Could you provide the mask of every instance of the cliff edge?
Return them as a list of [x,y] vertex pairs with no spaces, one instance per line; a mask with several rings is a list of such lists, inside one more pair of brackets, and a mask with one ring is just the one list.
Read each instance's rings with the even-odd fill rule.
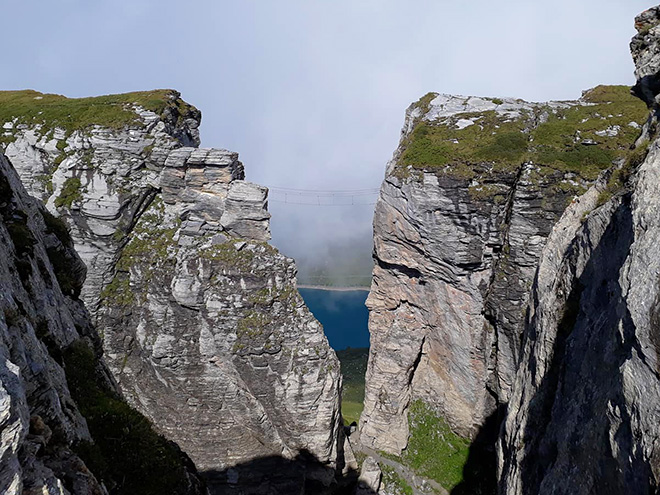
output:
[[659,241],[660,149],[657,137],[660,84],[660,6],[636,17],[637,34],[631,44],[638,83],[632,88],[602,85],[585,92],[579,100],[538,104],[518,100],[429,94],[408,109],[399,147],[388,167],[374,218],[374,280],[369,298],[371,342],[364,411],[359,428],[362,446],[385,451],[456,493],[656,493],[659,484],[658,429],[660,394],[658,359]]
[[541,251],[550,232],[566,208],[614,165],[623,163],[647,116],[643,104],[629,94],[628,88],[601,86],[585,92],[580,100],[539,104],[510,99],[467,97],[429,94],[408,109],[399,149],[388,166],[374,216],[374,280],[369,298],[371,343],[365,405],[361,428],[361,441],[369,446],[398,454],[406,447],[409,435],[408,408],[417,399],[427,403],[462,437],[473,438],[489,416],[508,401],[516,370],[528,296]]
[[[341,382],[339,364],[319,324],[309,312],[296,289],[295,263],[270,246],[267,189],[247,181],[237,153],[221,149],[198,148],[201,112],[181,100],[177,92],[164,90],[75,100],[28,91],[0,93],[5,149],[31,193],[45,200],[48,208],[70,226],[72,238],[88,269],[88,279],[81,291],[99,328],[109,368],[127,400],[150,419],[163,434],[179,443],[217,491],[271,483],[299,487],[316,483],[325,490],[345,464],[339,404]],[[258,469],[252,461],[262,458],[281,459],[282,468]]]

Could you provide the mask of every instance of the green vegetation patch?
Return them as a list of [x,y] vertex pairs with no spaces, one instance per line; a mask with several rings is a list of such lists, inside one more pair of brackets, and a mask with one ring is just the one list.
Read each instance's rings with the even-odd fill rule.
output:
[[287,285],[279,289],[275,287],[264,287],[260,289],[252,291],[248,296],[248,302],[253,305],[269,308],[276,302],[280,302],[283,306],[292,310],[300,304],[300,294],[293,286]]
[[65,180],[59,196],[55,199],[54,203],[57,208],[64,207],[70,209],[73,203],[82,200],[81,181],[78,177],[73,177]]
[[[134,104],[161,115],[169,108],[177,110],[180,115],[186,115],[193,108],[177,97],[178,93],[172,90],[158,90],[83,98],[68,98],[60,95],[46,94],[31,90],[22,91],[0,91],[0,122],[10,122],[17,118],[19,123],[31,125],[43,124],[49,129],[60,128],[70,133],[77,130],[82,130],[96,125],[116,129],[138,124],[140,119],[133,109]],[[60,141],[57,148],[62,151],[65,145]]]
[[507,196],[509,193],[509,189],[505,186],[501,184],[492,184],[485,183],[481,184],[470,185],[468,188],[468,194],[472,200],[491,200],[495,202],[495,204],[502,204],[506,202]]
[[140,264],[146,266],[154,266],[158,265],[169,258],[169,249],[177,245],[173,237],[177,233],[177,228],[163,228],[159,226],[148,230],[138,229],[134,234],[129,242],[122,251],[121,256],[117,264],[117,270],[128,272],[133,265]]
[[413,489],[407,482],[407,481],[398,474],[395,469],[385,464],[381,464],[382,477],[382,481],[390,494],[395,495],[413,495]]
[[280,331],[272,328],[273,316],[271,312],[266,309],[262,311],[252,309],[245,312],[241,318],[237,321],[236,332],[237,339],[234,344],[232,351],[242,354],[250,349],[259,349],[266,352],[278,352],[281,348],[283,337]]
[[94,443],[81,442],[73,447],[90,470],[106,485],[111,493],[118,495],[159,495],[164,493],[185,494],[187,484],[183,456],[177,446],[156,433],[147,419],[123,401],[106,384],[97,367],[98,362],[93,352],[84,342],[79,340],[67,348],[63,353],[64,365],[69,389],[80,411],[85,418]]
[[[170,258],[170,250],[176,246],[174,237],[179,227],[166,225],[164,204],[160,198],[155,198],[133,229],[129,241],[122,250],[116,267],[118,271],[129,272],[132,267],[137,264],[147,267],[159,266]],[[118,230],[113,237],[120,241],[123,237],[123,230]]]
[[[158,197],[151,204],[134,228],[128,241],[121,251],[120,256],[115,266],[116,274],[113,280],[103,291],[101,297],[113,306],[128,307],[136,301],[137,295],[141,295],[141,303],[146,300],[147,286],[152,280],[157,269],[173,262],[173,257],[177,244],[174,238],[179,227],[169,227],[164,220],[164,206]],[[131,287],[131,271],[136,266],[140,268],[141,280],[134,280]],[[123,240],[124,234],[122,230],[118,230],[113,237],[118,241]]]
[[415,108],[421,109],[423,114],[427,114],[430,109],[430,105],[433,100],[439,95],[435,92],[429,92],[418,100],[414,105]]
[[[599,86],[583,94],[583,105],[575,105],[568,108],[554,108],[548,105],[539,105],[533,110],[521,110],[521,116],[513,121],[494,111],[458,114],[440,122],[419,121],[403,145],[404,150],[399,161],[399,168],[411,166],[415,169],[439,172],[458,179],[474,179],[484,174],[484,164],[489,173],[512,173],[518,170],[522,163],[531,162],[564,172],[572,172],[587,180],[594,180],[600,171],[611,166],[614,159],[624,156],[639,134],[639,129],[629,123],[642,124],[648,116],[645,104],[631,95],[628,86]],[[455,125],[459,119],[469,119],[474,123],[461,129]],[[535,122],[542,118],[544,122],[536,126]]]
[[252,310],[246,312],[242,318],[237,321],[237,336],[240,338],[254,339],[254,338],[263,336],[269,323],[273,320],[272,316]]
[[511,172],[515,171],[528,149],[529,137],[523,132],[528,124],[530,115],[515,121],[510,121],[493,111],[479,113],[467,113],[457,116],[455,120],[462,119],[471,120],[475,123],[461,129],[456,128],[453,121],[447,124],[435,124],[427,122],[419,122],[404,145],[405,149],[401,158],[402,165],[425,170],[442,169],[446,167],[447,173],[454,177],[469,179],[477,176],[472,165],[489,162],[503,167]]
[[618,169],[613,171],[607,183],[606,187],[599,195],[597,201],[597,206],[604,204],[615,195],[625,190],[632,175],[644,161],[649,151],[650,141],[646,141],[637,148],[629,152],[622,166]]
[[367,367],[369,352],[369,348],[356,348],[358,349],[347,348],[347,349],[335,352],[340,362],[343,379],[342,402],[342,414],[345,424],[351,424],[353,421],[358,422],[364,406],[365,384],[365,376]]
[[222,265],[226,268],[233,271],[249,271],[253,266],[253,262],[255,258],[255,252],[240,245],[245,241],[233,240],[219,244],[200,250],[199,254],[201,258],[209,260]]
[[411,403],[408,416],[410,427],[410,436],[408,446],[401,456],[402,461],[420,474],[424,476],[435,480],[449,491],[463,480],[463,469],[467,461],[469,451],[470,441],[454,433],[445,420],[434,411],[431,407],[421,400],[416,400]]
[[126,274],[117,274],[109,284],[105,286],[100,295],[100,298],[107,304],[117,307],[130,307],[135,301],[136,297],[130,285],[130,277]]

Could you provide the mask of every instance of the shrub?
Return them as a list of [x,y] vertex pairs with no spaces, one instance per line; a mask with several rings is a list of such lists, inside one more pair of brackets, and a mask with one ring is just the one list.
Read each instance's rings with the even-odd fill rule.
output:
[[59,197],[55,199],[54,203],[57,208],[64,207],[70,209],[73,203],[82,200],[81,187],[81,182],[79,178],[74,177],[72,178],[68,178],[64,183]]

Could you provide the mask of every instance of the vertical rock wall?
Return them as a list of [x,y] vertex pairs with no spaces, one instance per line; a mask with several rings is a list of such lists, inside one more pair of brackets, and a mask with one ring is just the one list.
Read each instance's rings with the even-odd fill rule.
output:
[[590,191],[565,213],[553,231],[543,252],[532,293],[521,361],[504,426],[500,455],[500,491],[509,494],[544,493],[657,493],[660,471],[658,448],[660,409],[660,377],[658,365],[658,318],[660,211],[660,146],[657,139],[657,102],[659,69],[660,9],[656,7],[638,16],[635,23],[639,33],[631,44],[638,82],[633,90],[651,107],[651,116],[638,143],[637,160],[628,163],[616,189],[608,184],[610,199],[599,207],[598,189]]
[[[200,113],[179,99],[178,93],[162,91],[77,100],[55,99],[59,105],[74,105],[70,119],[61,123],[48,105],[53,95],[35,95],[37,105],[45,104],[38,123],[19,114],[5,120],[6,149],[31,191],[47,200],[48,207],[72,225],[72,235],[89,273],[83,292],[102,334],[106,359],[124,395],[168,437],[178,442],[219,491],[248,485],[268,486],[268,479],[261,479],[274,469],[283,479],[287,468],[297,490],[310,481],[326,487],[332,483],[335,468],[343,468],[343,443],[339,408],[340,366],[319,325],[305,306],[296,289],[295,264],[266,243],[270,238],[266,188],[244,181],[244,169],[236,154],[222,149],[197,149]],[[100,123],[88,122],[75,109],[93,105]],[[9,95],[25,104],[26,94]],[[273,459],[273,463],[254,463],[259,458]]]
[[374,280],[369,298],[371,343],[364,412],[361,421],[361,441],[364,445],[398,454],[408,445],[408,407],[412,400],[421,399],[447,420],[454,431],[472,439],[490,416],[509,400],[518,363],[528,297],[541,251],[552,229],[566,207],[591,186],[603,171],[623,162],[645,119],[644,107],[628,94],[627,87],[599,87],[585,93],[579,101],[539,104],[510,99],[464,97],[430,94],[408,109],[400,146],[388,167],[374,218]]
[[[110,490],[114,493],[130,493],[142,483],[150,484],[153,489],[168,487],[171,493],[194,495],[206,492],[185,458],[176,448],[152,432],[143,418],[121,401],[107,369],[98,357],[100,342],[86,310],[77,297],[85,277],[86,268],[75,252],[65,225],[47,212],[43,206],[27,195],[15,171],[0,153],[0,493],[11,495],[38,493],[65,495],[101,495]],[[98,430],[101,423],[112,423],[120,418],[125,421],[111,446],[112,455],[108,456],[108,438]],[[126,467],[125,463],[106,464],[114,455],[131,461],[131,472],[116,473]],[[135,425],[129,421],[129,417],[143,424],[138,442],[135,432],[127,431]],[[79,379],[82,366],[88,374],[83,381]],[[73,359],[75,353],[87,357],[84,361]],[[103,431],[117,433],[111,424]],[[160,458],[154,458],[154,451],[160,451]],[[89,400],[98,400],[91,408]],[[89,395],[80,395],[83,388]]]

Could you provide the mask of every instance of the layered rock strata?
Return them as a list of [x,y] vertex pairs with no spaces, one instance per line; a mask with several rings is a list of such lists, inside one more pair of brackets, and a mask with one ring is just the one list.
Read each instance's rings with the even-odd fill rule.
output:
[[633,90],[651,107],[651,116],[638,143],[638,163],[631,163],[613,197],[600,207],[596,187],[568,209],[551,234],[541,258],[532,293],[521,358],[503,431],[500,454],[500,492],[510,494],[537,493],[656,493],[660,484],[659,433],[660,403],[660,370],[658,363],[660,253],[657,248],[660,237],[660,144],[657,138],[658,97],[660,86],[660,7],[655,7],[636,18],[638,32],[631,44],[638,82]]
[[368,304],[370,311],[371,350],[366,380],[365,407],[360,426],[362,444],[398,455],[407,446],[409,435],[408,410],[412,400],[421,399],[446,420],[455,432],[472,439],[492,414],[509,401],[518,363],[528,297],[541,252],[554,226],[566,208],[590,187],[603,171],[623,162],[647,115],[642,105],[628,94],[628,88],[601,86],[586,92],[580,100],[539,104],[510,99],[466,97],[429,94],[408,109],[399,147],[389,165],[374,215],[374,256],[376,263]]
[[[24,92],[4,95],[29,105],[46,105],[42,113],[28,120],[20,114],[5,116],[6,151],[33,192],[47,200],[48,207],[70,224],[74,241],[88,268],[88,281],[82,290],[102,333],[103,344],[110,369],[127,399],[188,453],[218,491],[258,480],[252,460],[265,457],[292,461],[301,484],[313,479],[326,486],[332,482],[333,469],[343,464],[339,406],[340,366],[319,325],[305,306],[296,289],[295,264],[265,242],[270,238],[266,188],[244,181],[244,169],[236,153],[218,149],[198,149],[199,112],[182,101],[176,92],[161,91],[76,100]],[[53,97],[58,105],[95,108],[97,123],[73,112],[69,120],[60,120],[48,104]]]
[[[0,493],[12,495],[34,493],[96,495],[108,493],[134,493],[144,482],[156,490],[169,489],[168,493],[196,495],[206,492],[178,448],[152,432],[147,421],[122,401],[106,367],[99,358],[100,343],[87,311],[77,296],[85,278],[86,268],[75,252],[65,224],[49,214],[39,202],[28,196],[15,171],[4,156],[0,153]],[[130,470],[125,470],[126,462],[116,461],[119,457],[131,463]],[[114,435],[113,443],[105,436]]]

